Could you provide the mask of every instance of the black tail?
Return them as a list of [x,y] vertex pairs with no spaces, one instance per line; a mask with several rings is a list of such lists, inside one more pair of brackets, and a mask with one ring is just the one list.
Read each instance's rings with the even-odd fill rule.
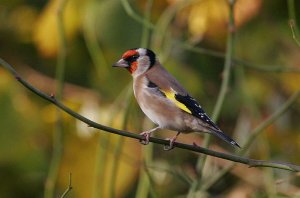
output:
[[241,148],[238,143],[225,134],[224,132],[216,130],[213,130],[213,134],[217,136],[226,142],[234,146],[236,146],[240,148]]

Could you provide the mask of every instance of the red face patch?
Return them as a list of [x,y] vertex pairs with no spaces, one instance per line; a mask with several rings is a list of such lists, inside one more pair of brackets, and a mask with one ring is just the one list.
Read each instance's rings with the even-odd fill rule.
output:
[[138,52],[135,50],[130,50],[126,51],[123,55],[122,58],[125,59],[132,56],[137,55],[138,55]]
[[130,67],[128,69],[131,74],[135,72],[137,68],[138,64],[137,66],[137,62],[132,62],[134,63],[131,63]]
[[135,50],[129,50],[123,54],[122,59],[124,59],[129,65],[129,67],[127,67],[128,70],[131,74],[135,72],[136,71],[138,66],[137,61],[136,61],[139,55],[139,53]]

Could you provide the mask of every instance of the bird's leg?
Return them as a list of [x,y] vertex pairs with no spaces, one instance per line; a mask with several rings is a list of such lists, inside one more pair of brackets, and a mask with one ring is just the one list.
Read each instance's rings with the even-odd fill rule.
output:
[[149,144],[149,140],[151,133],[160,128],[158,127],[160,126],[156,127],[152,129],[145,131],[139,134],[144,137],[144,140],[140,140],[140,143],[145,145]]
[[169,145],[165,145],[164,148],[164,150],[168,151],[174,148],[173,145],[173,144],[176,140],[180,133],[181,132],[177,132],[177,133],[174,137],[170,138],[168,138],[166,139],[170,141]]

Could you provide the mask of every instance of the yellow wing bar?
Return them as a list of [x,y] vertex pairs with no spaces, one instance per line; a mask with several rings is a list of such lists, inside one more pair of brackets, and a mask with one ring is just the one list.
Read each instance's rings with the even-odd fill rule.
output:
[[182,103],[177,100],[176,101],[175,94],[171,89],[170,91],[160,90],[160,91],[164,93],[168,99],[172,101],[175,105],[184,111],[190,114],[192,114],[192,112],[187,108],[185,104]]

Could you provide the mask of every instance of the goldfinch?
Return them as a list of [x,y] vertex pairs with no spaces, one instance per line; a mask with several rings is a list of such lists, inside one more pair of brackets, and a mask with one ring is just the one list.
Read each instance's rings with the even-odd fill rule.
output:
[[149,119],[157,125],[157,127],[141,133],[145,139],[140,143],[148,144],[151,133],[158,129],[168,129],[178,132],[175,136],[169,139],[170,143],[168,149],[173,149],[173,144],[180,133],[197,132],[203,132],[213,134],[230,144],[234,146],[240,147],[238,143],[225,134],[209,117],[195,99],[188,94],[188,93],[170,73],[161,65],[154,52],[145,48],[135,48],[127,51],[123,54],[121,59],[112,66],[125,68],[129,71],[133,78],[133,88],[135,97],[140,107]]

